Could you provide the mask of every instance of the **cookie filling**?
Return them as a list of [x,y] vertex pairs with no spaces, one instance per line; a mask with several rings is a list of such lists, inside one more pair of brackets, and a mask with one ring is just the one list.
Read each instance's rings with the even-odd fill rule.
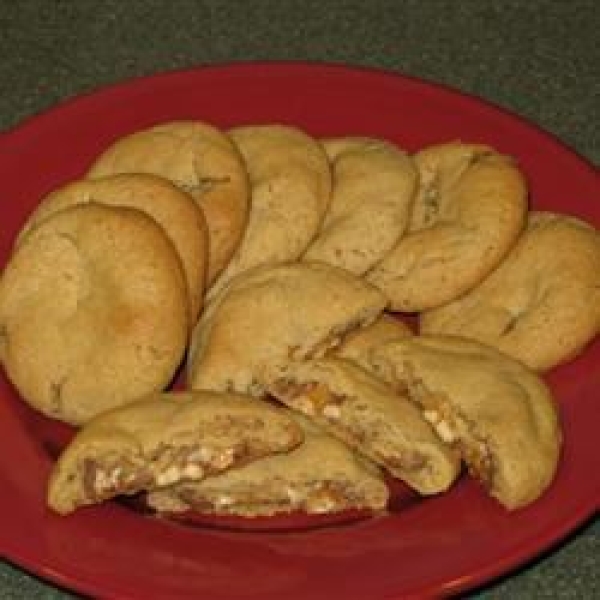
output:
[[200,480],[209,475],[219,473],[233,465],[240,466],[268,452],[265,448],[244,441],[224,448],[220,447],[198,445],[174,447],[163,445],[147,458],[108,455],[103,457],[85,459],[83,465],[83,486],[85,499],[95,502],[123,494],[128,495],[155,487],[165,487],[183,480],[190,481]]
[[494,475],[494,465],[493,458],[488,440],[477,431],[476,425],[447,401],[442,395],[429,392],[421,381],[413,380],[408,387],[410,397],[421,407],[423,416],[430,424],[442,441],[458,450],[466,464],[470,474],[477,479],[488,488],[492,486]]
[[[412,448],[400,447],[401,443],[387,423],[380,419],[341,419],[344,404],[351,399],[347,396],[334,393],[321,383],[313,382],[302,384],[284,382],[275,392],[293,408],[309,416],[324,419],[339,438],[369,456],[375,461],[403,479],[410,477],[410,473],[419,474],[430,467],[430,460],[424,453]],[[360,407],[356,405],[355,410],[359,411]]]
[[279,381],[274,387],[274,392],[291,406],[303,413],[310,416],[319,416],[323,417],[329,421],[335,421],[339,419],[341,415],[341,406],[347,398],[342,395],[332,393],[325,385],[315,382],[300,384],[283,381]]
[[83,463],[83,494],[85,499],[91,503],[101,501],[122,494],[133,494],[151,484],[154,479],[149,469],[140,464],[139,460],[122,456],[115,456],[111,455],[100,459],[86,458]]
[[316,480],[303,483],[290,484],[283,481],[267,482],[262,486],[223,492],[216,490],[201,491],[184,487],[176,492],[178,501],[165,501],[161,498],[157,503],[158,509],[191,510],[212,514],[266,515],[282,512],[301,511],[311,514],[331,513],[352,508],[384,508],[387,500],[386,489],[382,486],[380,493],[374,492],[370,494],[349,481]]

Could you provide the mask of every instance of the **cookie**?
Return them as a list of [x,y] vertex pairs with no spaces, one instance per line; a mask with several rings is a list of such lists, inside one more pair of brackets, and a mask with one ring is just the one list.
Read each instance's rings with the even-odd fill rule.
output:
[[281,410],[261,401],[234,394],[219,395],[208,392],[173,392],[146,396],[134,402],[96,417],[83,427],[63,452],[54,466],[48,485],[47,505],[60,514],[67,514],[82,506],[93,504],[121,495],[129,495],[174,484],[180,481],[197,481],[270,454],[289,450],[303,441],[302,429]]
[[228,262],[239,243],[247,222],[249,195],[248,177],[242,157],[226,135],[214,126],[198,121],[175,121],[157,125],[151,128],[139,131],[118,139],[97,158],[88,173],[89,178],[98,178],[120,173],[150,173],[166,178],[193,197],[203,211],[207,224],[209,236],[209,258],[207,276],[207,283],[211,283]]
[[202,305],[205,283],[208,248],[208,236],[205,219],[201,210],[188,194],[182,192],[167,180],[153,175],[143,174],[122,174],[94,180],[80,180],[69,183],[53,191],[44,198],[29,217],[21,233],[21,236],[32,226],[58,211],[73,205],[94,202],[101,204],[120,206],[127,206],[141,210],[156,220],[163,228],[179,254],[186,277],[190,303],[191,321],[195,322]]
[[456,335],[478,340],[495,347],[503,352],[520,360],[534,370],[544,371],[575,357],[600,331],[600,235],[593,227],[575,218],[551,213],[532,212],[527,227],[518,243],[498,268],[479,285],[464,296],[444,306],[423,313],[419,319],[422,332]]
[[180,260],[164,231],[153,219],[136,209],[87,203],[64,209],[42,221],[23,237],[9,261],[0,280],[0,358],[9,378],[27,402],[46,415],[74,424],[82,424],[101,412],[125,403],[143,394],[162,389],[170,382],[184,355],[190,327],[187,288]]
[[389,314],[383,314],[371,324],[363,328],[352,331],[347,335],[339,346],[333,350],[333,354],[353,361],[361,366],[368,365],[369,361],[369,357],[373,349],[387,342],[413,335],[411,329],[405,324],[397,318]]
[[404,482],[424,496],[446,491],[458,475],[460,462],[457,453],[442,442],[414,404],[401,390],[396,391],[365,370],[349,360],[333,357],[290,363],[269,388],[270,393],[289,407],[314,420],[316,424],[374,462],[385,468],[390,474]]
[[309,260],[318,260],[344,268],[357,275],[362,275],[388,254],[407,228],[417,186],[418,174],[411,158],[390,142],[371,138],[348,137],[321,140],[332,166],[333,182],[331,202],[320,231],[303,256]]
[[152,491],[147,498],[149,506],[160,512],[175,513],[190,511],[221,515],[233,515],[246,517],[269,516],[296,511],[312,514],[332,513],[353,509],[380,511],[385,508],[389,494],[381,473],[377,467],[352,451],[341,442],[312,425],[308,420],[294,417],[302,425],[304,441],[291,451],[265,457],[250,464],[198,482],[182,482],[172,486]]
[[373,372],[392,385],[406,392],[421,409],[424,416],[448,445],[459,450],[470,471],[485,487],[489,493],[508,509],[520,508],[539,498],[553,480],[559,460],[562,437],[557,406],[549,389],[539,377],[521,363],[480,342],[447,336],[414,336],[382,345],[371,354]]
[[298,259],[315,236],[329,204],[331,191],[331,174],[327,157],[319,143],[302,131],[293,127],[278,125],[258,125],[235,128],[229,134],[243,156],[249,173],[251,185],[251,206],[247,227],[242,240],[232,259],[211,290],[211,296],[222,288],[231,277],[259,265],[282,263]]
[[420,183],[408,231],[386,257],[367,274],[368,280],[382,290],[389,298],[391,311],[418,312],[450,302],[476,285],[499,263],[514,244],[523,227],[527,206],[527,192],[524,178],[512,159],[486,146],[457,143],[450,143],[426,148],[413,157],[420,173]]
[[344,270],[322,263],[303,262],[275,266],[265,265],[246,272],[232,279],[214,300],[210,302],[194,330],[188,355],[187,376],[188,386],[193,389],[230,390],[259,396],[265,393],[265,386],[270,377],[289,361],[322,354],[337,344],[348,331],[370,323],[383,311],[386,301],[383,295],[374,287]]

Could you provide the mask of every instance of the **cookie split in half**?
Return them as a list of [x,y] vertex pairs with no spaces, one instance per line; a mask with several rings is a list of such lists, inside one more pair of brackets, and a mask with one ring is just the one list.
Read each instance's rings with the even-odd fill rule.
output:
[[353,509],[379,511],[385,509],[389,494],[379,468],[351,450],[345,445],[298,415],[293,415],[293,419],[301,425],[304,435],[304,441],[291,451],[269,456],[202,481],[189,481],[153,491],[148,494],[148,504],[159,512],[174,513],[189,511],[220,515],[234,515],[246,517],[267,516],[298,511],[310,514],[332,513]]
[[459,459],[457,453],[442,442],[416,406],[406,395],[393,389],[351,361],[339,358],[324,358],[290,364],[280,378],[269,387],[271,394],[291,408],[314,420],[321,427],[401,480],[420,493],[426,495],[442,492],[448,489],[459,473]]
[[119,495],[127,495],[175,484],[180,481],[196,481],[273,453],[286,451],[298,445],[303,439],[302,429],[280,409],[259,400],[238,395],[226,394],[173,392],[151,395],[102,415],[91,421],[78,433],[61,455],[54,467],[49,483],[47,497],[48,505],[56,512],[66,514],[81,506],[98,503]]
[[527,208],[527,190],[523,176],[511,158],[498,153],[490,147],[456,142],[429,147],[413,156],[420,175],[420,184],[408,230],[391,251],[367,274],[367,278],[388,296],[391,310],[406,312],[418,312],[450,302],[476,285],[493,269],[497,266],[514,244],[523,227]]
[[521,363],[488,346],[475,341],[447,336],[414,336],[387,343],[374,350],[370,357],[371,369],[392,386],[405,391],[448,446],[459,450],[470,471],[500,503],[510,510],[532,503],[548,488],[556,473],[562,442],[558,408],[549,389],[540,378]]

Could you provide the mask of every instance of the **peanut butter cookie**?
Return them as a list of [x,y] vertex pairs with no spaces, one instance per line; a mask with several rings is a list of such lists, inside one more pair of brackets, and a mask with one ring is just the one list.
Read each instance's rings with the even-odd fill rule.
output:
[[358,455],[341,442],[299,416],[293,416],[294,420],[301,424],[305,440],[291,451],[271,455],[248,464],[202,481],[189,481],[153,491],[148,495],[148,504],[160,512],[176,513],[190,510],[203,513],[249,517],[266,516],[297,511],[313,514],[332,513],[352,509],[380,511],[385,508],[389,494],[381,473],[377,466]]
[[351,361],[339,358],[324,358],[291,363],[269,389],[270,393],[291,408],[314,420],[318,425],[382,467],[420,493],[426,495],[446,491],[458,475],[460,461],[457,453],[442,442],[414,404],[402,391],[393,389],[368,372]]
[[458,335],[484,342],[521,361],[534,370],[544,371],[575,357],[600,331],[600,234],[590,225],[572,217],[549,213],[532,212],[529,217],[527,228],[517,244],[502,263],[479,285],[462,297],[444,306],[423,313],[420,317],[420,328],[424,333]]
[[153,175],[145,174],[123,174],[92,180],[80,180],[69,183],[53,191],[44,198],[30,216],[21,234],[37,223],[58,211],[73,205],[93,202],[116,206],[127,206],[141,210],[156,220],[164,229],[179,254],[187,280],[192,323],[196,320],[203,302],[208,254],[208,236],[206,224],[202,211],[188,194],[181,191],[167,180]]
[[560,453],[562,437],[557,406],[549,389],[540,378],[521,363],[480,342],[447,336],[413,336],[385,344],[374,350],[370,358],[373,371],[392,386],[404,391],[420,408],[424,417],[432,424],[442,441],[459,450],[471,473],[484,485],[488,492],[508,509],[515,509],[533,502],[547,489],[555,475]]
[[372,322],[384,310],[386,299],[376,288],[342,269],[322,263],[302,262],[275,266],[266,265],[247,271],[230,280],[223,290],[208,305],[193,334],[188,357],[187,379],[190,389],[230,390],[260,396],[266,392],[266,384],[273,375],[290,360],[321,355],[339,343],[346,332]]
[[258,125],[235,128],[228,133],[245,159],[251,182],[251,205],[248,224],[241,243],[231,261],[210,292],[211,296],[224,286],[231,277],[259,265],[284,263],[298,259],[315,236],[329,204],[331,191],[331,173],[326,154],[319,143],[301,130],[292,127],[279,125]]
[[148,129],[136,132],[118,139],[98,157],[88,173],[88,177],[97,178],[120,173],[150,173],[166,178],[193,197],[203,211],[209,231],[209,257],[207,283],[211,283],[229,261],[241,238],[247,222],[249,195],[248,177],[242,157],[226,135],[214,126],[198,121],[176,121],[160,124]]
[[299,444],[303,438],[302,429],[281,410],[259,400],[232,394],[219,395],[206,392],[174,392],[147,396],[129,404],[96,417],[83,428],[63,452],[55,465],[48,485],[47,500],[49,506],[58,513],[67,514],[84,505],[95,504],[119,495],[127,495],[175,484],[180,481],[197,481],[272,453],[287,451]]
[[319,260],[345,269],[357,275],[362,275],[389,252],[407,228],[418,181],[418,174],[411,158],[390,142],[367,138],[349,137],[322,140],[323,146],[331,162],[333,171],[333,186],[331,202],[320,231],[305,253],[304,258],[310,260]]
[[164,231],[153,219],[137,209],[88,203],[64,209],[43,220],[24,235],[0,278],[0,357],[9,378],[26,401],[46,415],[74,424],[82,424],[101,412],[128,402],[143,394],[163,389],[171,380],[183,358],[190,328],[187,288],[180,259]]
[[420,173],[420,184],[408,231],[386,257],[367,274],[367,278],[389,297],[391,310],[406,312],[418,312],[449,302],[478,284],[491,270],[495,268],[514,244],[523,227],[527,206],[527,192],[524,178],[512,159],[486,146],[457,143],[450,143],[426,148],[413,157]]

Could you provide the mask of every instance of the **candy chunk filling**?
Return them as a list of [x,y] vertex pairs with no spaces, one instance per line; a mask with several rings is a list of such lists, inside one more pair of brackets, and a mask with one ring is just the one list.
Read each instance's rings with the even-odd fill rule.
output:
[[300,511],[310,514],[319,514],[336,512],[352,508],[357,509],[366,508],[377,510],[385,508],[387,500],[387,490],[384,485],[378,486],[359,486],[350,481],[324,479],[291,483],[279,479],[265,482],[259,486],[248,486],[222,491],[217,488],[203,490],[183,487],[178,490],[172,490],[178,499],[160,497],[155,503],[159,510],[178,512],[190,510],[212,514],[235,514],[251,516],[260,515],[268,515],[284,512]]
[[429,459],[424,453],[415,448],[405,447],[387,423],[380,417],[368,418],[366,414],[360,421],[354,418],[342,419],[344,403],[357,400],[341,394],[335,394],[323,384],[316,382],[300,384],[288,382],[280,382],[274,389],[275,393],[293,408],[311,417],[324,419],[331,427],[332,433],[350,445],[385,467],[397,476],[406,479],[411,472],[420,474],[429,467]]
[[234,465],[243,465],[254,458],[265,454],[266,450],[253,447],[249,443],[242,442],[223,448],[205,445],[196,445],[177,447],[163,445],[147,458],[141,456],[129,457],[111,454],[100,457],[86,458],[83,463],[83,480],[84,496],[88,502],[96,502],[119,495],[129,495],[152,488],[168,486],[183,480],[190,481],[198,481],[211,474],[218,473]]
[[477,429],[476,424],[469,420],[454,407],[440,394],[430,393],[421,382],[415,381],[408,386],[409,395],[422,409],[423,416],[430,424],[442,441],[458,450],[467,466],[469,473],[489,489],[492,485],[495,471],[493,458],[489,442]]
[[321,416],[329,420],[338,420],[341,415],[341,406],[347,398],[342,395],[337,395],[331,392],[325,385],[314,382],[303,384],[298,384],[286,382],[278,382],[274,389],[275,393],[284,400],[292,407],[305,414],[311,416]]

